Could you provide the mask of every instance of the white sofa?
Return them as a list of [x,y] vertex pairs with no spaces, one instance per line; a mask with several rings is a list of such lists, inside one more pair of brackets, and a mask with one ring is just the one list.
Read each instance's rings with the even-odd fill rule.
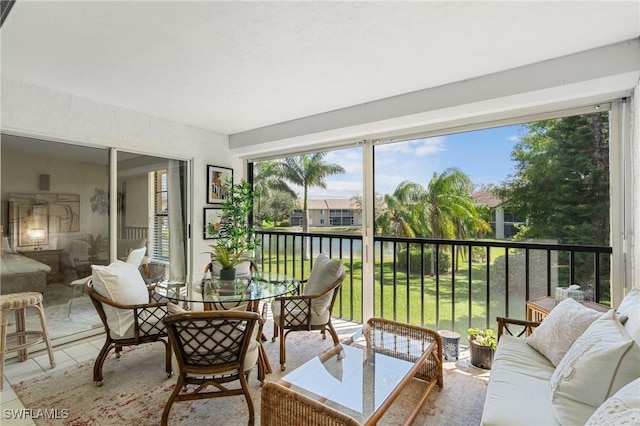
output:
[[570,299],[557,305],[528,338],[503,333],[514,325],[526,325],[526,322],[499,318],[499,343],[493,360],[481,425],[571,425],[640,424],[640,289],[632,289],[626,296],[616,311],[612,310],[605,314],[597,313]]

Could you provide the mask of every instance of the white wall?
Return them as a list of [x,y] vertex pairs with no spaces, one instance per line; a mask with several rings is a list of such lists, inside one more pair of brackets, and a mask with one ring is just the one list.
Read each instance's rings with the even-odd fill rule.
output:
[[11,134],[98,147],[111,147],[144,154],[192,161],[193,192],[191,205],[193,254],[192,263],[194,271],[200,272],[208,260],[208,254],[201,254],[210,250],[207,242],[202,237],[203,218],[202,209],[206,203],[206,165],[210,164],[234,168],[234,176],[242,176],[242,162],[237,158],[233,158],[228,149],[228,136],[188,126],[118,107],[103,104],[40,87],[2,78],[2,88],[1,130]]

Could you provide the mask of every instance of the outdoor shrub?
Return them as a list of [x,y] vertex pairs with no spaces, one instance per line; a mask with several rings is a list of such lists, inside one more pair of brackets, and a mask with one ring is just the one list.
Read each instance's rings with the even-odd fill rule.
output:
[[[421,273],[421,263],[420,254],[421,252],[419,247],[410,247],[409,260],[410,267],[409,272],[418,274]],[[439,259],[439,273],[445,273],[449,271],[451,267],[451,255],[447,252],[440,252]],[[433,275],[432,267],[435,265],[435,261],[432,266],[432,257],[431,259],[432,250],[431,247],[425,247],[424,252],[424,271],[425,275]],[[407,270],[406,260],[407,260],[406,256],[407,248],[399,249],[398,255],[397,266],[398,269],[405,271]]]

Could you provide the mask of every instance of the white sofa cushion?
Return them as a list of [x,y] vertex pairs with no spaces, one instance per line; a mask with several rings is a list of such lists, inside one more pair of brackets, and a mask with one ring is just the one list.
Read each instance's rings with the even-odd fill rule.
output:
[[555,366],[557,366],[571,346],[576,340],[591,324],[594,321],[600,317],[602,313],[586,307],[573,299],[569,298],[562,301],[558,304],[532,333],[526,340],[528,344],[545,356]]
[[[118,260],[108,265],[92,265],[92,281],[95,291],[102,296],[121,304],[133,305],[149,303],[149,293],[143,278],[135,265]],[[131,335],[134,325],[134,312],[130,309],[120,309],[104,304],[103,305],[108,324],[113,338],[120,338]]]
[[[551,378],[550,384],[552,403],[556,416],[561,424],[584,424],[597,408],[608,398],[631,381],[640,376],[640,349],[631,338],[617,318],[614,310],[609,310],[592,324],[575,342],[555,370]],[[586,410],[576,404],[576,401],[593,407],[591,411]]]
[[598,408],[589,419],[585,426],[603,426],[626,425],[640,425],[640,377],[625,386],[601,405]]
[[555,417],[551,403],[548,382],[554,371],[554,365],[542,355],[526,343],[524,339],[502,334],[493,360],[490,379],[485,400],[481,424],[486,426],[495,425],[511,426],[516,425],[555,425],[559,424]]

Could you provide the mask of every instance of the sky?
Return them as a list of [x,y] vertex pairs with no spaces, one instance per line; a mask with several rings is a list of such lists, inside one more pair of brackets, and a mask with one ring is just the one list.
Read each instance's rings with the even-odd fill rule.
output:
[[[376,194],[391,194],[404,179],[421,184],[426,188],[434,173],[442,173],[446,168],[457,167],[469,176],[476,187],[485,184],[499,184],[515,172],[511,154],[513,147],[525,133],[522,125],[509,126],[381,145],[375,146],[375,176]],[[362,194],[362,148],[357,147],[328,152],[325,162],[342,165],[348,173],[325,178],[327,189],[314,187],[309,189],[309,198],[314,199],[350,198]]]

